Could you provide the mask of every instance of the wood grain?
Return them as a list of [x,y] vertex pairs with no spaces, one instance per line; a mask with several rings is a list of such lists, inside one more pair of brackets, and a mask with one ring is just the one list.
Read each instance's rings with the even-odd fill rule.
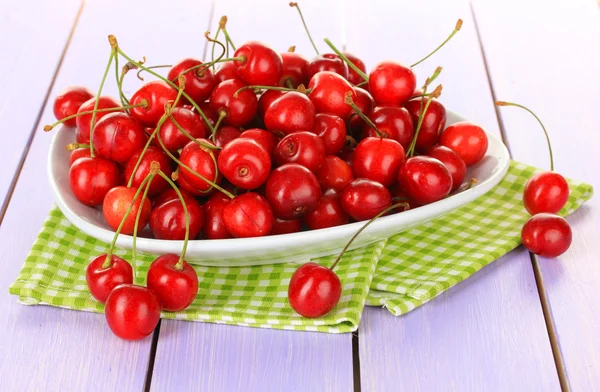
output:
[[[597,90],[600,85],[600,49],[598,42],[600,35],[600,13],[594,1],[578,0],[567,3],[549,2],[539,2],[474,2],[474,9],[489,62],[492,81],[498,99],[514,101],[530,107],[544,122],[552,140],[556,170],[570,177],[590,183],[600,190],[600,174],[598,170],[598,152],[600,148],[596,107],[598,102]],[[568,219],[573,231],[573,243],[568,252],[556,259],[542,259],[538,260],[569,383],[573,391],[591,391],[600,389],[600,315],[598,311],[600,270],[598,261],[600,226],[599,203],[597,195]],[[502,108],[500,112],[512,151],[516,158],[539,167],[549,168],[548,154],[542,131],[534,119],[527,113],[516,108]],[[506,19],[510,20],[510,29],[506,29]]]

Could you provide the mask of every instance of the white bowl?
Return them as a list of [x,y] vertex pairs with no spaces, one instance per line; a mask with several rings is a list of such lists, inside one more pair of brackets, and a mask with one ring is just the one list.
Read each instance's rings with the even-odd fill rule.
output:
[[[317,257],[339,253],[353,234],[363,226],[365,222],[358,222],[336,227],[289,234],[252,238],[244,238],[217,240],[190,240],[187,250],[186,261],[199,265],[242,266],[291,262],[303,263]],[[500,182],[509,167],[509,157],[507,149],[497,137],[488,133],[488,150],[485,157],[477,164],[468,169],[466,179],[477,178],[479,183],[469,189],[452,195],[440,201],[408,211],[383,217],[372,223],[354,242],[352,248],[361,247],[401,232],[409,228],[449,212],[483,195]],[[57,204],[68,220],[85,233],[107,243],[111,242],[114,235],[113,230],[106,224],[101,210],[83,205],[74,196],[69,187],[69,153],[64,146],[75,141],[74,129],[63,127],[55,130],[49,153],[48,172],[50,183],[55,194]],[[171,241],[140,237],[137,241],[137,247],[140,252],[155,254],[181,253],[183,241]],[[132,236],[120,235],[117,241],[119,247],[132,249]],[[448,125],[465,119],[454,113],[448,112]],[[147,229],[141,235],[152,236]]]

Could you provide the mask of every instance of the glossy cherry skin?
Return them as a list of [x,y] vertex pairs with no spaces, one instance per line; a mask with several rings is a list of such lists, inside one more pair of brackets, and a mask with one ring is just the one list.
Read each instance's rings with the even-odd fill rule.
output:
[[[213,187],[204,179],[217,183],[221,181],[218,175],[217,164],[218,155],[215,151],[199,145],[191,140],[183,149],[180,155],[179,160],[185,165],[205,179],[196,176],[185,167],[180,166],[179,176],[188,184],[198,191],[202,192],[206,192]],[[209,140],[203,139],[198,139],[205,144],[213,144]]]
[[238,128],[230,126],[221,126],[215,133],[214,141],[216,145],[220,147],[224,147],[232,141],[240,137],[243,132]]
[[148,270],[147,279],[147,287],[157,295],[163,310],[173,312],[180,311],[187,308],[195,299],[198,292],[198,277],[196,271],[184,259],[182,270],[177,269],[176,266],[179,260],[179,256],[174,254],[161,255],[153,261]]
[[[177,193],[173,188],[169,187],[154,198],[153,198],[152,203],[153,209],[160,205],[172,200],[179,200]],[[180,188],[178,189],[182,196],[185,200],[192,199],[196,200],[193,195],[187,191]],[[156,181],[156,176],[155,179]]]
[[[411,117],[409,113],[405,108],[399,107],[375,107],[369,116],[378,129],[385,137],[393,139],[399,142],[406,151],[409,147],[414,135],[414,125]],[[370,137],[375,137],[379,135],[369,125],[365,124],[363,130],[363,138]]]
[[151,334],[157,326],[160,319],[161,309],[160,303],[156,294],[148,288],[131,284],[125,284],[117,287],[113,290],[106,301],[105,310],[105,318],[112,332],[121,339],[128,340],[139,340]]
[[324,163],[320,170],[316,174],[318,180],[323,190],[330,189],[340,191],[350,182],[354,179],[354,174],[351,166],[339,157],[332,155],[328,155],[325,159]]
[[210,100],[210,107],[218,113],[223,111],[227,114],[223,121],[227,125],[231,125],[237,127],[242,127],[251,121],[257,113],[258,102],[255,94],[252,89],[248,89],[242,90],[235,98],[234,95],[239,89],[247,85],[239,79],[231,79],[222,82],[216,86],[211,95]]
[[[421,127],[418,134],[415,146],[416,150],[421,152],[426,151],[438,143],[439,137],[446,124],[446,109],[436,98],[432,99],[428,108],[424,115]],[[424,98],[409,100],[404,106],[409,112],[411,114],[414,126],[416,129],[421,111],[421,106],[423,110],[428,99]]]
[[70,166],[78,159],[84,157],[90,157],[90,149],[88,148],[77,148],[71,152],[69,160],[69,164]]
[[147,139],[144,129],[138,121],[134,118],[125,113],[118,112],[109,114],[96,123],[92,141],[97,155],[111,160],[118,163],[127,163],[132,156],[137,152],[143,149]]
[[[196,139],[205,138],[208,132],[207,126],[197,113],[189,109],[181,107],[177,107],[172,109],[171,115],[175,120],[179,126],[191,136]],[[180,131],[170,117],[162,125],[158,134],[166,149],[173,153],[186,145],[190,140],[185,134]]]
[[[111,228],[116,231],[123,219],[134,198],[137,188],[121,186],[118,186],[111,189],[106,195],[103,202],[103,214],[106,221]],[[120,234],[129,235],[133,234],[136,217],[141,205],[142,210],[138,224],[138,233],[148,224],[151,212],[151,204],[148,198],[145,198],[142,204],[142,194],[140,194],[136,200],[130,213],[127,217]]]
[[[136,105],[142,103],[145,99],[146,105],[130,109],[130,114],[146,127],[155,127],[160,119],[165,114],[165,104],[168,101],[175,101],[178,91],[162,80],[155,80],[145,84],[133,94],[130,100],[130,105]],[[184,104],[180,101],[178,105]]]
[[309,62],[307,70],[307,75],[309,79],[319,72],[323,72],[324,71],[336,73],[345,79],[348,79],[348,67],[346,63],[337,55],[332,53],[327,53],[329,54],[318,55]]
[[226,80],[235,79],[239,79],[239,75],[236,66],[233,61],[228,61],[221,64],[214,74],[217,85],[218,84]]
[[315,208],[321,196],[321,188],[315,175],[303,166],[296,164],[286,164],[273,170],[267,181],[265,188],[265,194],[276,216],[282,219],[295,219],[300,217]]
[[[186,227],[185,213],[183,205],[179,199],[174,199],[156,206],[152,211],[150,217],[150,227],[155,238],[167,240],[184,240]],[[203,228],[204,222],[204,213],[202,207],[199,202],[192,198],[184,198],[188,212],[190,221],[189,226],[189,239],[192,240],[197,238]]]
[[290,281],[288,291],[288,297],[291,307],[299,314],[304,317],[311,318],[315,318],[323,316],[330,312],[337,304],[340,298],[342,290],[342,286],[340,280],[334,272],[327,268],[311,262],[303,265],[295,271]]
[[220,153],[218,159],[218,165],[219,169],[223,175],[230,183],[239,188],[249,190],[259,188],[267,179],[271,169],[271,159],[269,154],[263,147],[253,140],[245,138],[238,138],[227,144]]
[[[366,67],[363,61],[356,56],[351,53],[343,52],[343,53],[348,59],[354,65],[362,71],[366,73]],[[348,80],[351,84],[356,85],[361,83],[365,81],[359,74],[350,67],[348,67]]]
[[309,80],[308,73],[308,60],[301,54],[293,52],[283,52],[281,55],[283,63],[283,71],[281,79],[279,83],[280,86],[285,87],[297,88],[301,84],[307,85]]
[[346,142],[346,124],[340,117],[328,114],[321,113],[316,115],[314,125],[311,131],[319,136],[320,136],[323,141],[325,146],[325,150],[327,154],[336,155],[340,153]]
[[107,255],[103,254],[92,260],[86,269],[86,282],[92,296],[99,302],[104,303],[114,288],[122,284],[131,284],[133,281],[133,273],[131,265],[124,259],[116,255],[112,255],[109,267],[102,269],[102,265],[106,259]]
[[439,160],[447,167],[452,177],[452,186],[451,191],[458,189],[462,184],[466,175],[466,165],[456,153],[448,148],[443,146],[435,146],[427,151],[425,155]]
[[283,220],[285,219],[275,218],[273,227],[271,231],[271,235],[286,234],[295,233],[301,231],[302,223],[301,219]]
[[488,145],[488,139],[483,129],[479,126],[467,121],[463,121],[451,125],[442,132],[438,143],[449,148],[458,154],[467,166],[473,165],[481,160],[487,151]]
[[239,76],[243,81],[249,85],[261,85],[276,86],[280,81],[283,74],[283,63],[281,55],[265,44],[255,41],[249,41],[238,48],[234,54],[235,57],[243,57],[244,59],[240,61],[234,61]]
[[405,163],[398,173],[398,180],[401,188],[406,194],[411,199],[422,205],[431,203],[443,199],[450,193],[453,184],[451,174],[447,167],[440,161],[430,157],[418,156],[407,159]]
[[537,255],[550,258],[559,256],[568,250],[572,241],[572,234],[571,229],[567,221],[561,217],[557,215],[546,213],[540,213],[531,217],[525,224],[522,229],[521,236],[522,242],[529,251]]
[[[172,173],[171,161],[167,155],[156,147],[150,146],[145,152],[133,178],[132,186],[136,188],[140,186],[145,178],[149,175],[151,163],[155,161],[159,163],[161,171],[170,177]],[[157,175],[153,179],[148,192],[149,197],[159,194],[168,187],[168,183],[161,177]],[[125,179],[127,183],[133,174],[133,171],[142,152],[143,151],[139,151],[131,157],[125,168]]]
[[352,107],[345,102],[345,95],[349,93],[354,102],[356,99],[356,94],[351,84],[341,76],[332,72],[319,72],[312,77],[308,86],[310,90],[309,97],[315,107],[317,113],[325,113],[332,114],[347,120],[353,111]]
[[204,233],[205,238],[210,239],[222,239],[231,238],[232,236],[227,229],[223,220],[223,216],[222,216],[224,207],[228,204],[231,199],[222,193],[216,191],[204,205],[205,218]]
[[299,132],[285,136],[276,146],[274,155],[276,163],[280,165],[287,163],[297,163],[307,168],[315,174],[320,169],[325,159],[325,146],[321,138],[313,133],[307,132]]
[[368,179],[358,178],[348,184],[343,190],[340,199],[342,207],[347,214],[357,221],[362,221],[370,219],[374,217],[381,212],[392,205],[392,201],[390,193],[382,184]]
[[[83,103],[94,97],[93,92],[88,88],[81,86],[70,86],[61,92],[55,99],[53,109],[54,114],[57,120],[61,120],[66,117],[76,114]],[[71,127],[76,127],[76,118],[72,118],[62,123],[66,126]]]
[[[203,62],[197,59],[191,58],[185,58],[174,64],[168,73],[167,78],[179,87],[178,76],[183,73],[185,80],[184,92],[188,94],[196,103],[204,102],[210,95],[216,84],[215,77],[209,67],[200,67],[184,73],[183,72],[193,67],[203,64]],[[183,97],[186,102],[187,98]]]
[[[180,175],[177,180],[177,184],[179,185],[180,189],[184,190],[193,196],[206,196],[211,194],[214,192],[214,188],[210,188],[207,190],[200,190],[196,188],[188,182],[185,178]],[[222,178],[219,175],[218,179]]]
[[315,122],[315,107],[309,98],[303,93],[293,91],[286,94],[273,101],[266,110],[264,117],[265,128],[271,132],[287,134],[312,130]]
[[70,187],[77,199],[84,204],[90,206],[94,206],[101,205],[108,191],[118,185],[120,180],[119,169],[115,163],[106,159],[97,157],[93,158],[87,158],[83,157],[74,162],[69,171],[69,181]]
[[[361,112],[367,116],[369,116],[375,106],[374,100],[368,91],[362,88],[358,87],[353,87],[356,94],[356,98],[355,102],[354,102]],[[350,134],[355,137],[359,137],[363,127],[365,123],[358,114],[354,113],[350,117]]]
[[562,209],[568,200],[569,194],[569,188],[567,183],[563,176],[555,172],[541,172],[534,175],[526,182],[524,191],[523,200],[524,205],[528,212],[533,215],[544,212],[547,213],[556,213]]
[[286,91],[272,90],[265,90],[260,96],[258,101],[258,105],[257,114],[260,119],[264,121],[264,118],[266,111],[274,101],[287,93]]
[[[90,137],[91,122],[93,114],[83,114],[75,118],[77,129],[77,143],[89,143]],[[120,103],[111,97],[105,96],[101,96],[98,101],[98,109],[103,109],[116,108],[115,111],[122,111]],[[92,98],[80,105],[78,112],[76,113],[81,113],[94,110],[96,98]],[[111,113],[110,111],[106,112],[96,112],[95,123],[97,124],[101,118]]]
[[274,134],[265,130],[257,128],[251,128],[253,129],[248,129],[242,132],[239,138],[245,138],[253,140],[263,147],[263,148],[272,158],[274,153],[275,147],[277,145],[278,141]]
[[379,106],[388,105],[397,106],[404,104],[412,95],[416,87],[416,76],[412,69],[397,62],[391,61],[385,61],[376,65],[371,71],[369,75],[369,91]]
[[367,178],[378,182],[387,187],[391,185],[396,181],[399,169],[406,159],[404,148],[396,140],[383,138],[367,137],[358,144],[354,152],[352,168],[357,177]]
[[305,215],[303,219],[306,225],[312,230],[313,230],[337,226],[347,224],[349,221],[349,217],[343,209],[339,198],[339,194],[332,190],[329,190],[321,197],[316,207]]
[[250,192],[238,196],[233,199],[224,207],[222,215],[225,226],[231,235],[238,238],[255,237],[270,235],[274,220],[273,212],[267,200],[262,196],[257,193]]

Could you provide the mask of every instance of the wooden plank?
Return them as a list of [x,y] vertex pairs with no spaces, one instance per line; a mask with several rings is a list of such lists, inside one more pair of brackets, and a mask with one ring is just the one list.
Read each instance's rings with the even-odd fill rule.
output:
[[[350,391],[353,387],[353,376],[351,335],[332,335],[286,331],[276,331],[164,320],[161,327],[152,380],[152,390],[243,390],[272,391],[287,390],[310,391]],[[314,54],[295,10],[288,7],[287,2],[263,0],[248,2],[240,2],[232,0],[217,0],[213,15],[213,33],[221,15],[228,15],[228,30],[234,43],[239,46],[246,40],[257,39],[265,42],[282,51],[293,45],[310,59]],[[327,36],[337,42],[342,42],[341,5],[338,1],[312,1],[301,2],[304,15],[315,39]],[[320,50],[325,50],[325,43],[319,43]]]
[[[514,101],[529,106],[544,122],[552,140],[556,170],[570,177],[588,182],[600,190],[600,174],[598,170],[598,152],[600,147],[595,106],[598,102],[597,89],[600,84],[600,46],[600,13],[596,4],[590,0],[578,0],[567,3],[549,2],[475,2],[473,6],[489,66],[493,86],[498,99]],[[568,219],[573,231],[573,242],[570,250],[556,260],[540,258],[537,263],[540,269],[568,380],[573,391],[585,391],[600,390],[600,316],[598,309],[600,298],[596,283],[600,280],[600,266],[598,262],[600,226],[600,202],[596,196]],[[548,154],[542,132],[535,120],[527,113],[515,108],[502,108],[500,112],[512,152],[517,159],[544,168],[549,168]]]
[[[15,298],[5,294],[0,297],[0,329],[4,332],[0,337],[0,375],[3,390],[52,390],[59,387],[64,390],[110,390],[139,391],[143,389],[150,356],[152,342],[150,338],[134,343],[124,342],[113,336],[107,327],[103,316],[41,306],[28,307],[17,304]],[[88,1],[52,92],[52,98],[64,87],[73,84],[82,84],[96,89],[108,60],[109,48],[107,36],[110,32],[116,34],[125,50],[137,58],[147,54],[149,63],[155,64],[190,54],[187,48],[202,48],[210,8],[209,1],[184,1],[158,2],[144,9],[143,18],[136,2],[105,1]],[[50,188],[45,178],[47,154],[50,136],[38,130],[0,229],[0,258],[0,287],[6,288],[15,278],[53,201]],[[51,101],[44,110],[42,124],[53,122]],[[116,86],[110,78],[107,93],[116,94]],[[3,154],[9,148],[4,142],[0,146]],[[19,102],[29,98],[22,94]],[[131,88],[139,82],[127,84]]]
[[[516,251],[429,303],[405,316],[394,318],[382,309],[368,309],[359,330],[359,347],[362,391],[426,390],[556,390],[559,385],[532,269],[526,252]],[[347,29],[347,49],[360,56],[371,66],[381,60],[393,58],[410,64],[425,55],[449,34],[458,18],[464,19],[463,28],[448,46],[415,68],[421,82],[439,65],[445,67],[438,81],[445,86],[441,100],[447,107],[484,126],[489,132],[500,134],[477,36],[467,2],[437,1],[424,2],[398,1],[372,1],[367,8],[357,0],[348,4],[348,25],[355,22],[356,9],[361,11],[360,29]]]
[[[0,58],[0,92],[0,118],[5,129],[0,158],[0,198],[0,220],[4,209],[5,200],[9,192],[26,148],[30,143],[30,138],[39,113],[43,107],[48,88],[52,80],[80,6],[81,0],[62,1],[59,7],[51,2],[41,2],[32,7],[30,2],[1,2],[0,8],[0,50],[3,54]],[[44,37],[40,39],[41,31]]]

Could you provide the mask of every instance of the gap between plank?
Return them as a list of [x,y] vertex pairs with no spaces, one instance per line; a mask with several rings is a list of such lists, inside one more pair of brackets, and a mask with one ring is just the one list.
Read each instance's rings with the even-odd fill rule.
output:
[[[566,370],[551,311],[538,260],[536,255],[529,252],[530,259],[532,266],[537,289],[550,344],[560,384],[562,391],[571,391]],[[477,20],[472,3],[470,2],[470,7],[476,33],[477,36],[487,78],[494,103],[494,107],[503,142],[506,146],[510,156],[512,159],[512,152],[506,136],[506,131],[503,120],[498,107],[495,103],[497,99],[490,73],[489,67],[485,53]]]
[[36,133],[37,133],[40,122],[59,72],[62,66],[65,56],[75,32],[84,8],[85,1],[82,1],[65,44],[49,85],[43,101],[41,105],[33,127],[30,134],[20,159],[11,182],[4,202],[0,208],[0,225],[3,220],[11,200],[23,167]]
[[162,318],[158,324],[153,333],[150,352],[149,355],[149,360],[148,365],[143,391],[145,392],[149,392],[151,385],[156,354],[158,341],[160,333],[161,323],[162,325]]
[[361,392],[361,383],[360,368],[359,345],[359,341],[358,330],[354,333],[352,333],[352,351],[353,373],[353,387],[354,392]]

